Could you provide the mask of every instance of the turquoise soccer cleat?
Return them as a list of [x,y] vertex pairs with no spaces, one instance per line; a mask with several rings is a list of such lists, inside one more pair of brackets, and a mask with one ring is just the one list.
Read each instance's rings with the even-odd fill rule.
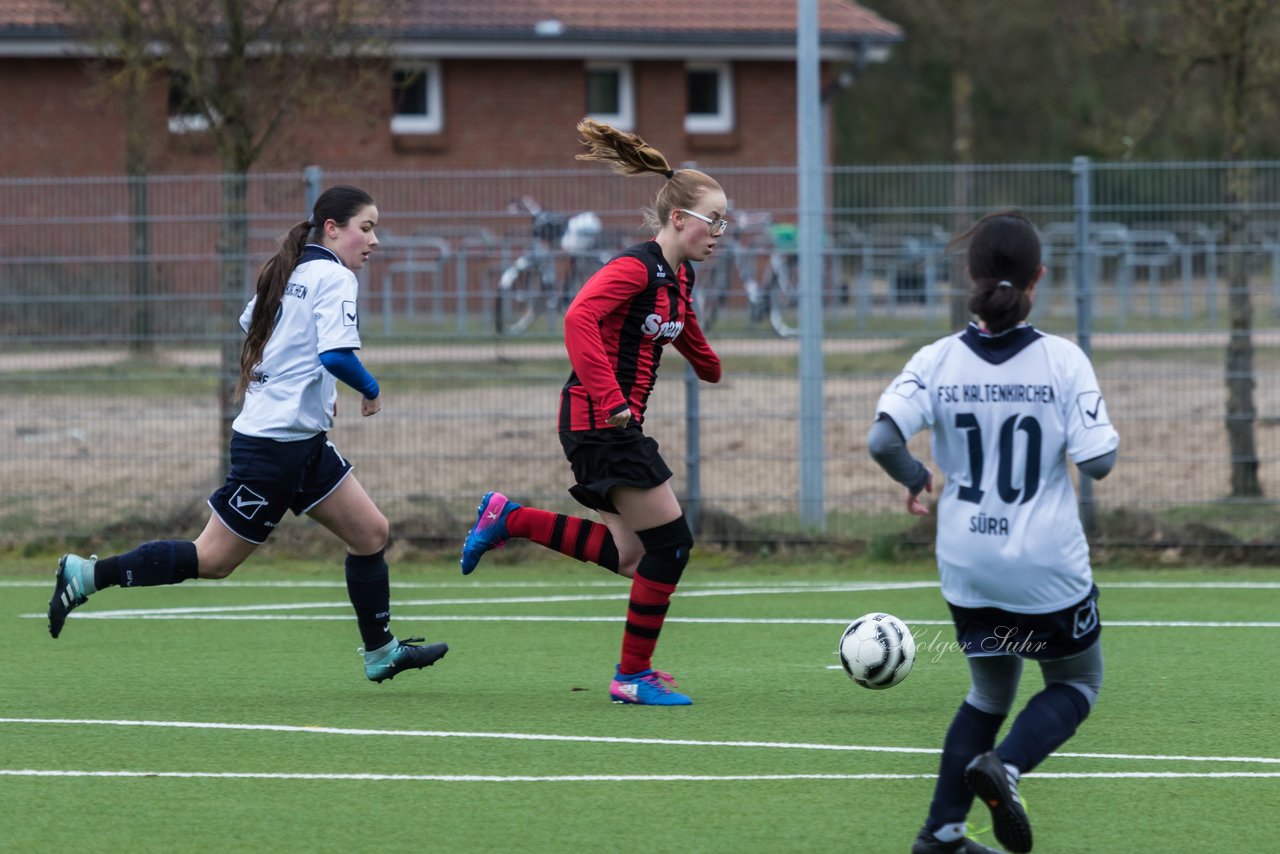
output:
[[360,650],[364,657],[365,674],[369,680],[379,683],[407,670],[424,668],[432,665],[448,652],[448,643],[436,643],[420,646],[415,644],[426,642],[424,638],[409,638],[404,641],[394,641],[381,649],[370,652]]
[[57,639],[70,612],[87,601],[87,597],[96,590],[93,581],[93,573],[98,556],[94,555],[87,559],[71,554],[65,554],[59,561],[59,567],[56,575],[55,590],[48,607],[48,626],[51,636]]

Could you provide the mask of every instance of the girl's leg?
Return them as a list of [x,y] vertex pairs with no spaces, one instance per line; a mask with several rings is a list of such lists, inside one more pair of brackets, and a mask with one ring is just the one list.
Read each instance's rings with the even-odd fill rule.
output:
[[489,492],[479,502],[477,523],[468,534],[462,550],[461,565],[463,574],[470,574],[487,551],[500,547],[510,538],[526,539],[577,560],[594,563],[619,574],[630,576],[622,571],[619,550],[612,527],[583,518],[520,505],[498,492]]
[[604,525],[607,529],[617,554],[617,574],[628,579],[634,578],[638,565],[645,552],[645,548],[639,537],[627,524],[625,520],[619,515],[602,511],[598,511]]
[[1071,737],[1090,712],[1100,692],[1103,676],[1103,660],[1100,642],[1095,642],[1088,650],[1070,657],[1040,662],[1045,688],[1031,698],[1015,719],[1008,733],[996,750],[1002,761],[1017,768],[1020,774],[1029,772]]
[[610,497],[627,529],[633,531],[643,548],[632,582],[617,677],[611,686],[611,696],[618,702],[670,705],[687,705],[692,701],[685,695],[672,692],[652,670],[652,657],[674,592],[687,563],[693,540],[679,504],[668,482],[658,487],[643,489],[620,487],[611,491]]
[[964,836],[967,814],[974,795],[965,778],[967,767],[976,756],[990,750],[994,744],[996,735],[1015,699],[1022,669],[1022,660],[1012,655],[968,657],[972,683],[968,696],[957,711],[946,735],[933,797],[924,830],[941,842],[948,843]]
[[49,629],[53,637],[57,638],[70,611],[87,601],[89,595],[110,586],[139,587],[177,584],[191,578],[222,578],[227,576],[256,549],[256,545],[241,538],[224,526],[215,514],[211,514],[204,530],[194,542],[173,540],[147,542],[126,553],[101,559],[64,555],[60,561],[54,595],[49,604]]
[[323,500],[308,511],[309,515],[340,538],[347,545],[348,553],[345,559],[345,575],[349,597],[355,611],[365,650],[376,650],[392,642],[393,637],[389,630],[390,608],[389,569],[385,560],[385,550],[389,529],[387,521],[354,475],[350,474]]
[[966,778],[973,791],[990,809],[996,838],[1008,850],[1014,852],[1031,851],[1033,841],[1031,825],[1018,791],[1019,776],[1038,767],[1041,761],[1070,738],[1090,712],[1101,688],[1103,669],[1101,645],[1096,641],[1087,650],[1074,656],[1040,662],[1046,687],[1032,697],[1018,715],[998,747],[976,757],[967,769]]
[[366,676],[377,683],[392,678],[401,671],[429,666],[448,652],[447,643],[413,646],[414,638],[400,643],[389,630],[390,612],[389,569],[384,557],[389,531],[389,523],[354,475],[350,473],[334,491],[308,511],[308,515],[337,535],[347,546],[345,573],[349,597],[355,611],[363,643]]

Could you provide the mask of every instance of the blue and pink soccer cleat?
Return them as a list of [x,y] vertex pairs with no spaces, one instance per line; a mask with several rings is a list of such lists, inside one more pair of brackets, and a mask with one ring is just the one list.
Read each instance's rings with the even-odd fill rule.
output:
[[615,667],[615,675],[610,685],[610,696],[613,703],[664,706],[692,705],[692,698],[671,689],[676,683],[670,673],[648,669],[629,675],[624,675]]
[[469,532],[462,548],[461,567],[463,575],[468,575],[475,569],[483,555],[490,550],[504,545],[509,537],[506,524],[509,514],[522,506],[498,492],[489,492],[484,495],[479,505],[477,522]]

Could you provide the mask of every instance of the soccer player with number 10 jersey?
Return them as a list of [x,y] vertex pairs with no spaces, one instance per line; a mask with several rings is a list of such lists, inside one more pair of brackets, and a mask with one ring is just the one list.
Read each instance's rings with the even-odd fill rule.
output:
[[[1032,850],[1031,824],[1018,792],[1018,780],[1073,735],[1098,698],[1103,671],[1097,596],[1068,463],[1074,463],[1083,475],[1100,480],[1114,467],[1118,441],[1088,356],[1071,341],[1039,331],[1026,322],[1043,269],[1039,237],[1030,221],[1015,211],[987,215],[955,242],[966,245],[972,291],[968,306],[978,322],[919,350],[881,396],[868,440],[872,457],[906,489],[906,508],[913,515],[928,514],[919,494],[932,490],[932,471],[907,450],[907,440],[925,428],[932,430],[932,457],[946,479],[939,499],[936,550],[942,589],[971,672],[971,686],[947,733],[932,804],[912,854],[980,854],[993,850],[965,837],[967,812],[975,794],[990,809],[997,840],[1012,853]],[[1018,714],[1000,744],[994,739],[1012,709],[1025,659],[1038,662],[1046,685]]]

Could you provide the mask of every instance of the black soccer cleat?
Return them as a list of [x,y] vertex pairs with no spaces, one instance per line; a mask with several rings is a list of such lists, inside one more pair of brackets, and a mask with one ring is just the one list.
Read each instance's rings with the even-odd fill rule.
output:
[[397,674],[407,670],[421,669],[432,665],[448,652],[448,644],[442,642],[419,646],[415,644],[424,642],[425,638],[409,638],[404,641],[400,641],[390,650],[373,661],[369,660],[369,654],[365,654],[365,672],[368,679],[377,683],[394,678]]
[[919,833],[911,848],[911,854],[1000,854],[996,850],[985,846],[971,839],[964,837],[947,842],[939,840],[928,830],[922,829]]
[[1010,852],[1024,854],[1032,850],[1032,828],[1017,789],[1017,782],[994,751],[987,751],[974,758],[966,768],[965,779],[976,795],[990,810],[995,838]]

